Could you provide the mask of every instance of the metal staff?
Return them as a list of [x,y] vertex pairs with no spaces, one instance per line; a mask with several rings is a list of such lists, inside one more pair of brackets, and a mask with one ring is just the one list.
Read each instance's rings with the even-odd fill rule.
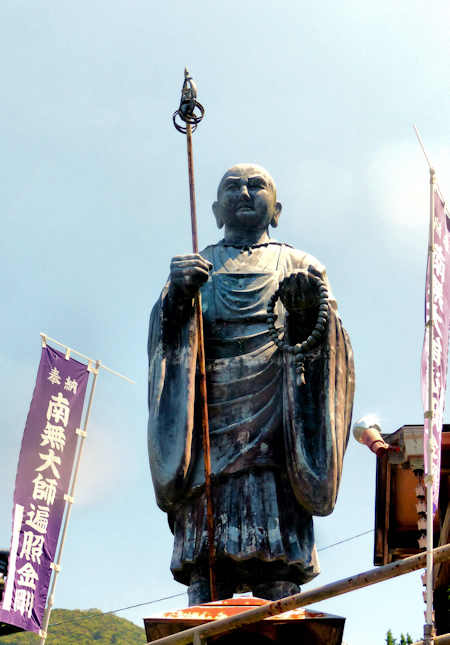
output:
[[[211,465],[209,427],[207,401],[206,374],[203,325],[201,301],[201,295],[199,290],[196,295],[194,304],[196,314],[198,343],[199,389],[201,408],[203,453],[204,457],[205,487],[209,560],[209,579],[211,600],[217,600],[215,576],[215,554],[213,509],[211,485]],[[181,94],[180,108],[173,114],[173,122],[176,129],[181,133],[186,134],[189,182],[192,241],[193,252],[198,254],[198,241],[192,145],[192,134],[204,116],[204,108],[197,100],[197,88],[187,69],[185,69],[185,76]],[[182,121],[185,125],[180,124],[177,118]]]

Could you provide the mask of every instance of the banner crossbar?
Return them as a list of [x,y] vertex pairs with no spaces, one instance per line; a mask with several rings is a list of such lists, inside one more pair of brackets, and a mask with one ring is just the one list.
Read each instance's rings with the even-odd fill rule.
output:
[[90,363],[96,363],[100,367],[112,374],[121,378],[132,384],[135,384],[135,381],[124,375],[110,368],[101,362],[100,360],[94,359],[49,336],[45,332],[40,332],[42,344],[45,348],[47,340],[52,342],[66,350],[66,357],[67,359],[71,352],[85,359]]

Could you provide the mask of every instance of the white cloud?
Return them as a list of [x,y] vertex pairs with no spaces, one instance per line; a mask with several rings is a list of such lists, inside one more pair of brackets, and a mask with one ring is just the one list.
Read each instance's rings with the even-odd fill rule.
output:
[[94,424],[90,424],[81,460],[79,479],[76,487],[75,496],[76,503],[85,506],[95,504],[118,492],[128,481],[130,474],[130,464],[133,458],[124,441],[109,429]]
[[[429,218],[429,174],[427,165],[419,144],[414,141],[408,142],[400,142],[383,146],[377,150],[368,167],[367,174],[368,195],[376,210],[376,214],[387,226],[394,236],[412,236],[416,239],[427,235]],[[436,170],[438,183],[444,196],[450,195],[448,180],[450,173],[450,148],[440,147],[427,151]]]

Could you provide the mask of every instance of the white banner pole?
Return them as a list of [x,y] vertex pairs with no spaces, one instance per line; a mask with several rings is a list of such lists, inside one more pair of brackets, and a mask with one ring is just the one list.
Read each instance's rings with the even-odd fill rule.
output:
[[433,505],[433,476],[432,471],[433,425],[434,414],[433,409],[433,360],[434,292],[434,202],[436,183],[435,171],[426,152],[425,148],[415,123],[413,128],[428,165],[430,174],[430,210],[428,255],[429,261],[429,306],[428,319],[426,323],[428,327],[428,403],[424,421],[428,420],[428,436],[427,445],[423,447],[426,453],[427,475],[425,479],[426,487],[427,516],[426,533],[426,606],[424,632],[424,645],[432,645],[434,629],[433,616]]
[[434,412],[433,407],[433,357],[434,327],[434,211],[435,170],[430,165],[430,215],[429,238],[429,298],[428,331],[428,409],[424,416],[428,419],[428,436],[426,449],[427,467],[427,474],[425,481],[427,488],[427,533],[426,537],[427,553],[426,580],[426,624],[424,628],[424,640],[427,645],[432,643],[433,623],[433,509],[433,465],[432,460]]

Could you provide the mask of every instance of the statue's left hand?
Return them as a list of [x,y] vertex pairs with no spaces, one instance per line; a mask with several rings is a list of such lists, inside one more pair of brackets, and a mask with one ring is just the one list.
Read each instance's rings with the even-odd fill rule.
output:
[[291,274],[288,278],[284,280],[280,288],[280,298],[287,311],[291,314],[298,314],[314,308],[319,305],[320,295],[317,283],[313,276],[322,277],[318,271],[309,269],[308,271],[302,270]]

